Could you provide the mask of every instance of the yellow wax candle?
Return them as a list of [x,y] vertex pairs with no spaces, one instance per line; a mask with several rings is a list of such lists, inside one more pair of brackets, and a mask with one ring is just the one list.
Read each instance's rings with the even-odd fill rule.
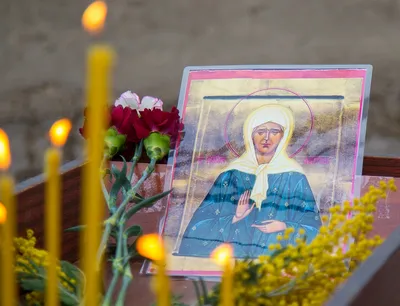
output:
[[232,306],[234,305],[233,296],[233,273],[231,265],[230,260],[227,260],[224,266],[224,268],[222,280],[222,290],[221,301],[221,305],[226,306]]
[[[15,220],[15,210],[14,187],[14,179],[5,173],[8,169],[11,163],[11,157],[8,138],[6,133],[0,129],[0,171],[5,171],[0,177],[0,199],[4,206],[2,210],[3,211],[1,220],[6,222],[1,224],[1,235],[2,243],[1,250],[2,254],[0,269],[2,286],[1,291],[0,304],[7,306],[16,304],[16,283],[14,269],[15,258],[13,248],[13,239],[15,236],[16,227]],[[5,219],[4,217],[4,213],[6,213]]]
[[57,271],[58,260],[60,256],[61,235],[60,224],[61,183],[59,170],[61,161],[61,153],[59,147],[63,146],[68,136],[71,126],[70,120],[63,119],[54,123],[49,132],[50,139],[53,146],[45,152],[45,176],[46,180],[45,191],[45,238],[46,245],[49,255],[49,264],[47,268],[47,282],[45,300],[45,305],[54,306],[59,305],[59,300],[58,289],[59,281]]
[[83,187],[83,224],[88,225],[84,233],[81,247],[83,263],[83,269],[85,273],[87,282],[86,293],[87,303],[95,303],[99,293],[99,277],[97,268],[100,263],[97,263],[96,254],[100,243],[101,227],[98,225],[102,222],[104,207],[104,200],[102,194],[100,180],[100,168],[103,155],[104,145],[105,117],[105,111],[110,95],[110,70],[113,59],[113,53],[110,47],[106,46],[94,46],[90,48],[88,58],[87,92],[88,110],[88,132],[87,151],[88,163],[84,169],[83,178],[84,182]]
[[225,243],[216,248],[212,253],[211,258],[218,264],[223,267],[223,271],[221,287],[220,296],[220,306],[234,306],[233,291],[233,270],[231,265],[231,261],[233,250],[230,245]]
[[165,250],[163,243],[160,237],[156,234],[147,234],[149,235],[144,235],[139,238],[137,244],[137,249],[140,254],[145,257],[151,259],[157,263],[157,273],[154,281],[154,290],[156,295],[157,301],[157,306],[171,306],[171,298],[170,285],[169,278],[166,273],[166,266],[167,264]]
[[[101,263],[97,262],[96,254],[99,247],[100,241],[101,229],[99,225],[102,220],[104,207],[104,200],[102,196],[100,180],[100,170],[104,147],[105,116],[105,112],[110,96],[110,71],[113,61],[114,54],[111,47],[104,45],[91,46],[88,53],[87,68],[87,102],[88,138],[86,150],[88,160],[88,164],[84,167],[83,177],[82,200],[83,204],[82,221],[87,227],[81,240],[81,256],[83,263],[83,269],[86,276],[86,303],[89,305],[98,303],[99,290],[100,280],[103,276],[98,274]],[[82,24],[86,31],[92,34],[98,34],[103,29],[107,13],[107,4],[103,1],[95,1],[87,7],[82,17]]]
[[170,306],[171,304],[171,297],[169,279],[166,273],[166,264],[165,255],[158,263],[156,278],[157,299],[158,301],[157,306]]

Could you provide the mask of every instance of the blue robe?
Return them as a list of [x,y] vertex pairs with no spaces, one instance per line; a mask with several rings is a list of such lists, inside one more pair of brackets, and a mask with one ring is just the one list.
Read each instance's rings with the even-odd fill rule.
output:
[[[320,215],[310,186],[305,175],[297,172],[287,172],[268,175],[269,188],[267,194],[267,198],[262,202],[261,209],[254,207],[250,214],[243,219],[232,224],[232,220],[236,213],[236,209],[240,196],[247,190],[251,191],[255,182],[255,175],[248,174],[237,170],[230,170],[220,174],[205,198],[194,214],[184,233],[178,252],[173,255],[182,256],[209,257],[211,252],[222,243],[230,243],[234,249],[234,258],[255,258],[261,255],[269,255],[273,252],[268,249],[268,245],[279,243],[283,246],[287,244],[295,244],[295,239],[299,237],[298,230],[302,228],[305,232],[307,243],[311,242],[317,234],[321,225]],[[254,224],[259,224],[267,220],[278,220],[286,223],[287,228],[292,227],[295,231],[288,240],[278,241],[277,237],[283,235],[284,231],[269,233],[264,233],[258,229],[250,226]],[[250,199],[249,208],[255,202]]]

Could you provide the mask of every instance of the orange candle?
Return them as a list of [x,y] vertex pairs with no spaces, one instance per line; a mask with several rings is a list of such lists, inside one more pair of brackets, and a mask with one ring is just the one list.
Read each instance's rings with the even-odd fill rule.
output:
[[2,292],[0,299],[2,305],[15,305],[17,300],[16,293],[16,285],[14,266],[15,258],[13,248],[13,240],[16,231],[15,216],[14,182],[13,178],[6,173],[11,163],[11,156],[8,137],[6,133],[0,128],[0,171],[4,172],[0,175],[0,199],[2,203],[0,210],[1,210],[0,222],[1,226],[1,232],[2,248],[1,246],[2,257],[0,265]]
[[64,146],[71,128],[71,122],[67,119],[63,119],[54,123],[49,132],[50,140],[53,146],[45,152],[45,176],[46,180],[45,191],[45,238],[46,245],[49,255],[49,264],[47,268],[47,282],[45,300],[45,305],[54,306],[59,306],[59,301],[58,289],[59,281],[57,271],[58,260],[60,257],[61,233],[60,228],[60,215],[61,193],[61,180],[59,170],[61,162],[61,152],[60,147]]

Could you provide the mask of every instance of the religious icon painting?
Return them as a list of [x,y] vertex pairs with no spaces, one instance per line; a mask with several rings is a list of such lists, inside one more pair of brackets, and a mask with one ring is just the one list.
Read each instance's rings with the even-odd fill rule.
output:
[[[220,267],[216,266],[210,258],[212,251],[224,242],[233,246],[234,256],[237,260],[272,254],[270,244],[295,244],[296,238],[302,237],[309,243],[314,239],[323,223],[321,216],[329,214],[329,208],[333,205],[359,196],[367,115],[372,67],[367,65],[349,66],[247,66],[191,67],[185,68],[179,101],[179,107],[185,126],[185,134],[171,153],[167,172],[166,189],[174,189],[166,201],[166,211],[161,230],[168,247],[168,271],[171,276],[220,276]],[[281,240],[286,228],[294,228],[290,240]],[[151,265],[146,268],[146,272],[151,273]]]

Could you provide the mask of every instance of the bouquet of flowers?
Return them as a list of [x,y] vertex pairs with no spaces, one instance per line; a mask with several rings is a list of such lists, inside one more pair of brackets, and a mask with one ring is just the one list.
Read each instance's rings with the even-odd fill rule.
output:
[[[143,232],[140,225],[126,226],[127,221],[142,208],[149,207],[169,193],[169,191],[148,198],[144,198],[137,194],[138,189],[154,170],[156,163],[165,158],[183,130],[183,126],[177,108],[173,106],[170,112],[163,111],[163,103],[160,99],[147,96],[140,100],[137,95],[129,91],[122,94],[111,107],[106,109],[108,124],[104,139],[103,168],[106,160],[115,159],[119,156],[123,161],[123,166],[121,170],[114,167],[110,169],[99,169],[99,180],[101,181],[104,197],[109,210],[109,217],[102,223],[103,233],[97,256],[99,264],[105,254],[111,255],[109,259],[112,263],[113,275],[111,282],[101,295],[99,303],[104,306],[109,305],[124,305],[126,292],[132,278],[129,262],[136,254],[136,240]],[[44,304],[44,293],[47,280],[46,271],[48,264],[48,252],[35,248],[36,240],[32,230],[28,230],[26,238],[21,237],[15,239],[17,279],[23,291],[21,303],[25,305],[35,305],[39,306]],[[58,269],[60,282],[59,287],[60,303],[64,306],[76,306],[81,305],[84,299],[85,274],[72,264],[64,261],[59,261]],[[133,172],[137,163],[142,156],[143,151],[148,155],[149,164],[136,184],[132,185]],[[86,116],[90,109],[85,109],[85,119],[83,127],[78,130],[83,137],[87,139],[86,128],[87,120]],[[106,254],[109,238],[113,238],[116,244],[112,254]],[[104,183],[104,174],[109,175],[112,182],[109,192]],[[82,224],[68,229],[65,231],[79,231],[84,230],[86,225]],[[115,292],[117,283],[121,278],[121,284],[119,292]],[[131,171],[127,171],[127,160],[132,162]],[[119,193],[123,195],[121,202],[117,201]],[[134,202],[134,206],[130,207],[126,204]],[[133,238],[133,242],[127,243]]]
[[[100,176],[103,192],[109,211],[109,217],[102,223],[103,235],[98,251],[98,258],[99,262],[106,252],[109,240],[113,238],[116,244],[111,257],[113,272],[113,277],[102,300],[102,305],[124,305],[125,295],[132,278],[129,262],[131,258],[137,255],[136,248],[136,240],[143,232],[140,225],[126,226],[127,221],[142,208],[149,207],[169,193],[168,191],[146,198],[141,197],[137,192],[139,188],[155,169],[155,164],[165,158],[183,130],[183,125],[176,107],[172,107],[170,112],[162,110],[163,103],[160,99],[147,96],[141,99],[135,94],[129,91],[122,94],[111,107],[106,110],[108,128],[105,134],[103,164],[108,160],[120,156],[123,161],[123,166],[121,170],[114,167],[110,169],[100,169],[100,173],[108,175],[113,183],[109,192],[105,186],[104,181]],[[133,171],[144,150],[150,162],[137,183],[132,186]],[[113,301],[115,294],[116,285],[121,277],[122,283],[117,299]],[[86,127],[87,121],[86,116],[83,127],[79,130],[82,136],[86,138]],[[72,231],[83,230],[86,225],[80,225],[67,230]],[[132,162],[129,174],[127,170],[127,160]],[[123,195],[122,201],[117,203],[119,193]],[[126,205],[131,202],[135,202],[131,208]],[[135,238],[133,243],[128,243],[128,239]],[[86,109],[85,114],[90,110]]]
[[[146,96],[141,99],[137,94],[127,91],[120,96],[111,107],[106,110],[107,114],[107,121],[108,129],[105,136],[105,157],[111,159],[121,157],[126,160],[132,160],[135,154],[135,147],[142,142],[143,142],[147,155],[150,159],[155,159],[160,160],[166,156],[171,148],[175,143],[179,134],[183,133],[183,125],[180,119],[179,112],[175,106],[168,112],[163,110],[163,102],[159,99],[154,97]],[[79,129],[80,134],[86,138],[87,111],[90,111],[86,108],[84,114],[85,118],[83,127]]]

